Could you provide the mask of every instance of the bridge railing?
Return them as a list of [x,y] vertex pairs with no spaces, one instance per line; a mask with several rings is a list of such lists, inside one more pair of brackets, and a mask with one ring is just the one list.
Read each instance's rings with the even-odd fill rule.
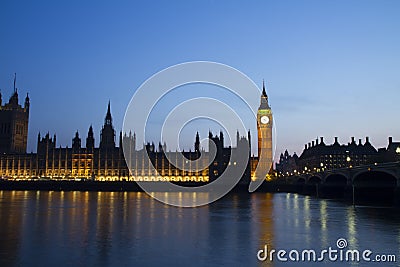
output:
[[377,163],[365,165],[357,166],[352,166],[340,168],[332,169],[326,169],[322,171],[322,170],[317,171],[312,169],[311,168],[305,171],[300,172],[296,171],[291,173],[285,174],[285,173],[278,175],[278,178],[282,178],[301,177],[305,178],[311,176],[320,176],[324,174],[341,172],[345,172],[350,170],[355,171],[369,170],[373,170],[385,168],[400,167],[400,161],[395,161],[397,162],[391,162]]

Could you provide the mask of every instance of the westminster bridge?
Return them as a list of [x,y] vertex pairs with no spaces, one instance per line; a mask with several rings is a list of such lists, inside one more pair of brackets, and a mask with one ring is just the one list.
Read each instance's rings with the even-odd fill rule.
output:
[[344,198],[352,200],[353,204],[368,202],[375,202],[390,203],[398,205],[400,202],[400,162],[392,162],[390,163],[378,163],[367,165],[334,169],[321,171],[321,170],[298,173],[293,173],[283,177],[280,179],[285,179],[285,182],[296,186],[298,192],[305,194],[316,195],[317,197],[338,198]]

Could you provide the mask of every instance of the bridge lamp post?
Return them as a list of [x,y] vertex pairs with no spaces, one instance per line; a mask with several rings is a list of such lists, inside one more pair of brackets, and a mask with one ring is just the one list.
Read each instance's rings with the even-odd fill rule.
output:
[[352,166],[350,162],[351,162],[351,160],[350,156],[347,156],[346,160],[348,163],[350,168],[352,168]]

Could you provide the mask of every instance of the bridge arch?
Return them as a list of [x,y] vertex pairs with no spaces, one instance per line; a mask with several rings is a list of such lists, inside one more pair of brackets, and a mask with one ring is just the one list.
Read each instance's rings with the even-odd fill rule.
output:
[[322,182],[322,178],[320,176],[314,175],[310,177],[307,180],[307,184],[315,185],[316,184],[320,184]]
[[354,175],[353,178],[353,184],[356,186],[361,186],[382,187],[396,187],[398,182],[397,183],[397,178],[395,175],[390,172],[383,170],[367,170],[365,171],[361,171]]
[[353,190],[355,197],[355,202],[360,204],[387,205],[393,205],[395,198],[395,192],[397,184],[397,179],[394,175],[382,170],[367,171],[362,172],[358,173],[353,179]]
[[324,180],[324,183],[327,185],[346,186],[348,179],[345,175],[337,173],[334,173],[327,175]]
[[305,184],[306,183],[306,179],[303,177],[297,177],[296,183],[299,184]]
[[368,168],[367,170],[361,170],[353,174],[353,180],[357,177],[368,172],[375,173],[385,173],[393,177],[398,180],[400,177],[397,177],[397,175],[396,171],[388,169],[372,169]]

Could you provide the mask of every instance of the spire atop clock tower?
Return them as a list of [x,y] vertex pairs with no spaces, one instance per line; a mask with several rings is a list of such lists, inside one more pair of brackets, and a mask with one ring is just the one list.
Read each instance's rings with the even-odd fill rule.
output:
[[261,96],[260,106],[259,109],[270,109],[270,107],[268,101],[268,96],[266,92],[264,79],[263,81],[263,88]]
[[262,96],[267,97],[266,91],[265,88],[265,82],[263,79],[263,85]]

